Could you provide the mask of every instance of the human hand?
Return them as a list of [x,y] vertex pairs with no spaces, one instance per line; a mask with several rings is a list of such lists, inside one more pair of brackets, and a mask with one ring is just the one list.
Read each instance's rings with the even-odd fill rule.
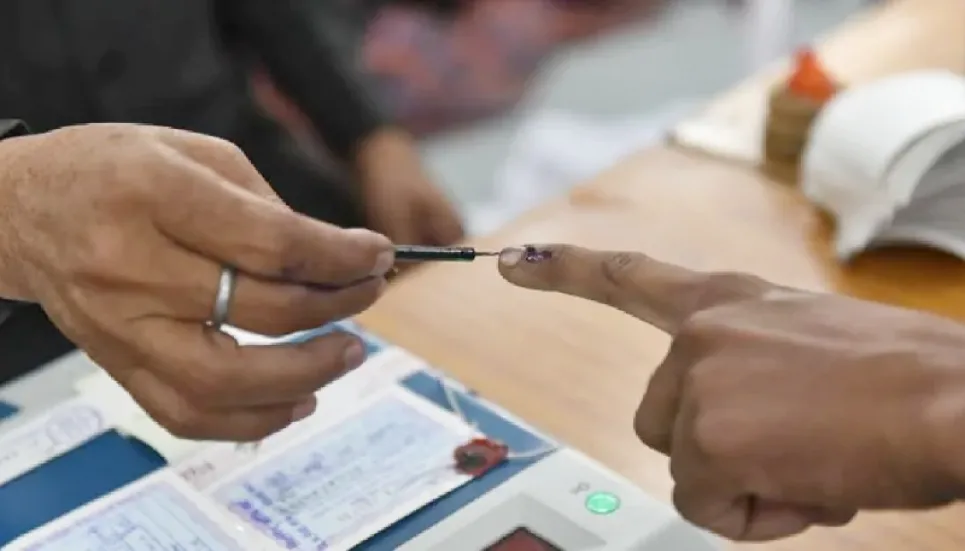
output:
[[0,296],[39,302],[55,324],[132,395],[152,417],[177,436],[199,439],[258,440],[313,412],[316,390],[362,362],[365,350],[358,338],[342,333],[319,337],[304,343],[269,347],[240,347],[231,337],[204,324],[211,318],[222,266],[236,267],[238,274],[227,323],[263,334],[282,335],[350,316],[368,307],[378,297],[394,258],[389,240],[364,230],[343,230],[291,212],[277,197],[239,149],[223,140],[171,129],[122,124],[84,125],[0,143]]
[[516,248],[502,252],[500,270],[507,280],[522,287],[564,293],[609,305],[671,334],[670,352],[653,375],[635,418],[635,431],[647,446],[670,456],[674,503],[684,518],[733,540],[761,541],[789,536],[814,525],[838,525],[848,522],[859,509],[930,507],[964,496],[960,475],[962,411],[965,407],[961,355],[965,345],[965,330],[960,324],[930,315],[828,294],[816,294],[778,286],[749,275],[728,273],[697,273],[634,253],[599,251],[555,245],[536,248],[528,262]]
[[358,169],[371,227],[384,234],[397,243],[439,246],[450,245],[462,240],[464,233],[459,213],[443,192],[431,180],[423,168],[416,147],[406,133],[393,130],[384,130],[369,138],[361,148],[358,157]]

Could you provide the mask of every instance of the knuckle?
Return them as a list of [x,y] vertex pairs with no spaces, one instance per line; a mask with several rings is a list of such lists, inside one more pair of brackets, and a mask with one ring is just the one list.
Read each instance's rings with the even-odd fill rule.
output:
[[679,330],[674,338],[673,345],[683,350],[692,350],[702,348],[716,334],[719,323],[717,310],[710,308],[697,309],[682,322]]
[[[595,272],[590,267],[590,273],[586,274],[592,282],[598,275],[602,277],[602,284],[592,286],[592,299],[608,306],[619,307],[633,278],[632,274],[638,262],[633,253],[619,252],[605,255],[598,262],[599,271]],[[577,257],[573,262],[577,267],[582,261]],[[582,282],[572,282],[576,285],[583,287]]]
[[648,257],[640,253],[618,252],[607,255],[600,263],[600,270],[604,283],[598,290],[599,296],[595,299],[604,304],[618,308],[624,305],[631,296],[636,292],[637,276],[643,268],[644,264],[649,261]]
[[701,286],[702,291],[699,295],[696,305],[697,309],[703,309],[727,302],[744,299],[760,295],[767,285],[761,278],[748,274],[736,272],[714,272],[706,276],[705,284]]
[[214,364],[205,366],[196,366],[180,371],[186,375],[182,380],[181,391],[193,400],[202,403],[209,403],[214,401],[220,396],[229,391],[233,378],[226,368],[220,364]]
[[692,422],[692,437],[695,448],[702,456],[717,459],[722,459],[733,457],[737,451],[736,441],[733,437],[734,429],[726,419],[718,415],[706,411],[696,414]]
[[94,228],[80,244],[65,260],[65,268],[76,278],[83,281],[99,281],[111,273],[116,278],[117,274],[116,268],[125,265],[128,252],[125,239],[121,232],[104,231],[100,228]]
[[689,371],[685,379],[686,393],[695,406],[693,417],[690,423],[692,440],[697,452],[705,457],[717,460],[725,460],[740,457],[741,449],[740,432],[742,428],[727,411],[713,406],[713,402],[720,395],[720,386],[713,369],[708,369],[703,365]]
[[247,256],[252,264],[260,266],[263,273],[269,277],[276,278],[282,281],[297,281],[300,274],[304,271],[303,266],[306,261],[297,254],[300,249],[298,245],[298,232],[295,226],[295,217],[284,216],[252,222],[248,230],[250,238],[246,240],[246,250],[241,252],[242,257]]
[[251,164],[247,155],[239,146],[232,142],[224,139],[214,137],[212,142],[214,146],[218,151],[223,162],[228,165],[233,165],[246,167]]
[[258,330],[270,336],[279,336],[289,334],[300,330],[314,328],[328,321],[328,301],[320,301],[314,292],[302,286],[291,286],[276,293],[271,298],[260,304],[255,314],[257,318]]
[[647,261],[647,257],[639,253],[623,252],[618,252],[605,257],[601,264],[601,271],[606,280],[617,287],[623,287],[632,282],[641,264]]

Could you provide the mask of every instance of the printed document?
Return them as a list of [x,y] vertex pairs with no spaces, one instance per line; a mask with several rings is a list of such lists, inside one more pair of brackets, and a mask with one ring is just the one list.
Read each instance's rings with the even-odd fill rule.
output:
[[256,452],[238,450],[233,443],[211,443],[173,463],[172,468],[198,490],[203,490],[249,465],[262,454],[270,454],[300,440],[310,433],[315,433],[344,417],[346,412],[355,410],[368,399],[383,392],[388,388],[398,386],[400,380],[417,371],[429,368],[424,361],[398,348],[390,348],[366,361],[363,366],[346,374],[333,383],[324,387],[317,393],[318,405],[313,415],[271,436],[260,444]]
[[270,543],[257,534],[245,533],[244,526],[231,524],[228,518],[177,476],[167,471],[162,471],[83,507],[23,537],[6,547],[5,551],[266,551],[272,548]]
[[52,409],[40,416],[14,428],[0,436],[0,486],[37,467],[68,452],[101,434],[110,428],[103,413],[91,403],[83,399],[74,399]]
[[[472,479],[455,470],[453,451],[479,434],[463,419],[397,384],[399,376],[422,365],[420,360],[408,356],[395,358],[393,369],[372,371],[394,375],[382,378],[362,373],[347,377],[349,394],[326,401],[325,392],[320,393],[321,404],[315,415],[295,429],[268,439],[260,452],[241,454],[230,443],[213,444],[208,455],[203,453],[116,491],[34,531],[3,549],[11,551],[275,551],[280,550],[347,551]],[[97,417],[86,418],[75,414],[75,420],[88,419],[82,434],[94,434]],[[51,426],[74,426],[60,422]],[[6,459],[14,465],[16,457]]]
[[400,387],[395,387],[373,397],[349,414],[286,448],[262,456],[235,476],[212,487],[210,493],[214,499],[243,522],[269,536],[281,549],[346,551],[470,480],[454,469],[453,451],[477,434],[467,423],[450,413]]

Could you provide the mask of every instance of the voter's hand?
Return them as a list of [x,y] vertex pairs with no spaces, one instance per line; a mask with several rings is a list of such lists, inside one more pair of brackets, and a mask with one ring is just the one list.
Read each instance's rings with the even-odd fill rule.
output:
[[226,323],[262,334],[278,335],[311,328],[358,313],[376,301],[394,257],[388,239],[364,230],[345,230],[296,214],[283,204],[239,149],[224,140],[171,129],[123,124],[101,124],[72,127],[0,143],[0,296],[40,303],[55,324],[121,385],[161,424],[180,437],[241,441],[258,440],[313,412],[316,390],[363,361],[364,349],[358,338],[340,332],[298,344],[269,347],[241,347],[227,335],[209,326],[223,265],[239,271]]
[[518,286],[578,296],[614,307],[668,333],[673,338],[668,354],[653,376],[635,418],[635,431],[647,446],[670,456],[674,503],[685,519],[734,540],[760,541],[789,536],[814,525],[846,524],[859,509],[928,507],[943,504],[963,495],[954,472],[960,473],[961,449],[960,430],[965,401],[961,361],[965,331],[959,324],[930,315],[828,294],[816,294],[778,286],[747,274],[694,272],[635,253],[599,251],[553,244],[527,256],[515,248],[502,252],[500,270],[505,278]]

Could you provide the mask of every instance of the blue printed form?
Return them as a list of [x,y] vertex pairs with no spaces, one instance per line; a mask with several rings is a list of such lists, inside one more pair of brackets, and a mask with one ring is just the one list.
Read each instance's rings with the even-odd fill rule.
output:
[[101,434],[110,428],[103,413],[94,405],[83,399],[74,399],[58,406],[4,433],[0,440],[0,485],[5,483],[79,446]]
[[[169,472],[163,472],[98,500],[47,525],[11,544],[9,551],[243,551],[247,549],[266,549],[267,542],[252,541],[247,547],[229,533],[232,529],[225,522],[225,518],[185,483]],[[240,535],[244,529],[239,527],[234,529]]]
[[0,401],[0,421],[4,420],[17,414],[18,408],[15,406],[2,401]]
[[394,387],[371,398],[352,413],[276,452],[266,455],[230,479],[211,488],[214,499],[240,519],[269,537],[282,549],[325,551],[348,550],[468,481],[469,477],[456,472],[453,463],[453,451],[477,434],[472,428],[459,418],[402,388]]

